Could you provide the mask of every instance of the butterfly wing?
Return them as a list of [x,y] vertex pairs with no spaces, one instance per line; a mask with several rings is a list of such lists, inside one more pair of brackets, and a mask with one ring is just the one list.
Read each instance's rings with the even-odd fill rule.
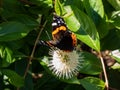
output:
[[52,27],[52,34],[53,40],[44,42],[44,44],[47,44],[49,46],[53,46],[59,48],[60,50],[71,51],[73,50],[76,45],[77,42],[75,34],[73,33],[69,30],[68,29],[63,19],[62,17],[61,19],[61,17],[54,14],[53,18]]

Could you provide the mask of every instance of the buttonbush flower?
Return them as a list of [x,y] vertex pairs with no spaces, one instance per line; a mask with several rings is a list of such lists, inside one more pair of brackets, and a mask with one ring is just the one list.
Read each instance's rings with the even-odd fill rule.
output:
[[77,51],[74,50],[69,52],[70,51],[65,51],[58,49],[51,49],[49,54],[52,56],[52,61],[51,59],[48,65],[50,70],[51,70],[53,74],[59,78],[65,79],[69,79],[72,78],[72,77],[77,75],[79,71],[79,70],[82,66],[83,62],[83,60],[80,56]]

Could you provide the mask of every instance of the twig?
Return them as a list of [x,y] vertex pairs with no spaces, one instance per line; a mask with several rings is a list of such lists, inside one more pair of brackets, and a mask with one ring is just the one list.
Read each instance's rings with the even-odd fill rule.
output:
[[24,79],[25,78],[29,69],[31,62],[32,58],[33,59],[36,46],[39,40],[39,38],[43,30],[45,25],[46,25],[47,21],[46,20],[44,24],[42,28],[41,26],[41,28],[36,39],[33,49],[30,56],[29,61],[26,68],[24,75]]
[[108,79],[105,66],[101,53],[99,53],[99,57],[101,61],[102,65],[103,72],[105,80],[106,90],[109,90],[109,86]]
[[[31,62],[34,57],[34,54],[36,46],[39,40],[39,38],[47,22],[47,19],[41,28],[36,39],[34,46],[29,59],[25,72],[23,77],[25,78],[27,74],[30,67]],[[19,88],[16,89],[19,90]]]

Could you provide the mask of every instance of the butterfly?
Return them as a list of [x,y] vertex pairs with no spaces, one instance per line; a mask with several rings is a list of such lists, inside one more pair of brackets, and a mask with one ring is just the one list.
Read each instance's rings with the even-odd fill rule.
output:
[[52,37],[53,39],[49,41],[41,41],[41,43],[43,43],[48,46],[51,47],[56,47],[61,50],[66,51],[73,51],[75,49],[77,42],[76,35],[68,29],[68,28],[63,18],[55,14],[53,14],[52,30]]

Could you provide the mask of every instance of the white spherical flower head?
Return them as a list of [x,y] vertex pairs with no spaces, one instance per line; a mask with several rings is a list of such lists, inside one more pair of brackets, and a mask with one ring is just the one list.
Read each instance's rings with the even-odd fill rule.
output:
[[74,50],[70,52],[65,51],[57,49],[56,50],[52,50],[50,51],[50,55],[52,55],[52,60],[50,60],[49,67],[53,74],[58,77],[60,78],[67,79],[71,78],[76,75],[77,75],[78,72],[81,67],[82,66],[81,61],[84,61],[79,57],[81,56],[77,53],[78,52]]

